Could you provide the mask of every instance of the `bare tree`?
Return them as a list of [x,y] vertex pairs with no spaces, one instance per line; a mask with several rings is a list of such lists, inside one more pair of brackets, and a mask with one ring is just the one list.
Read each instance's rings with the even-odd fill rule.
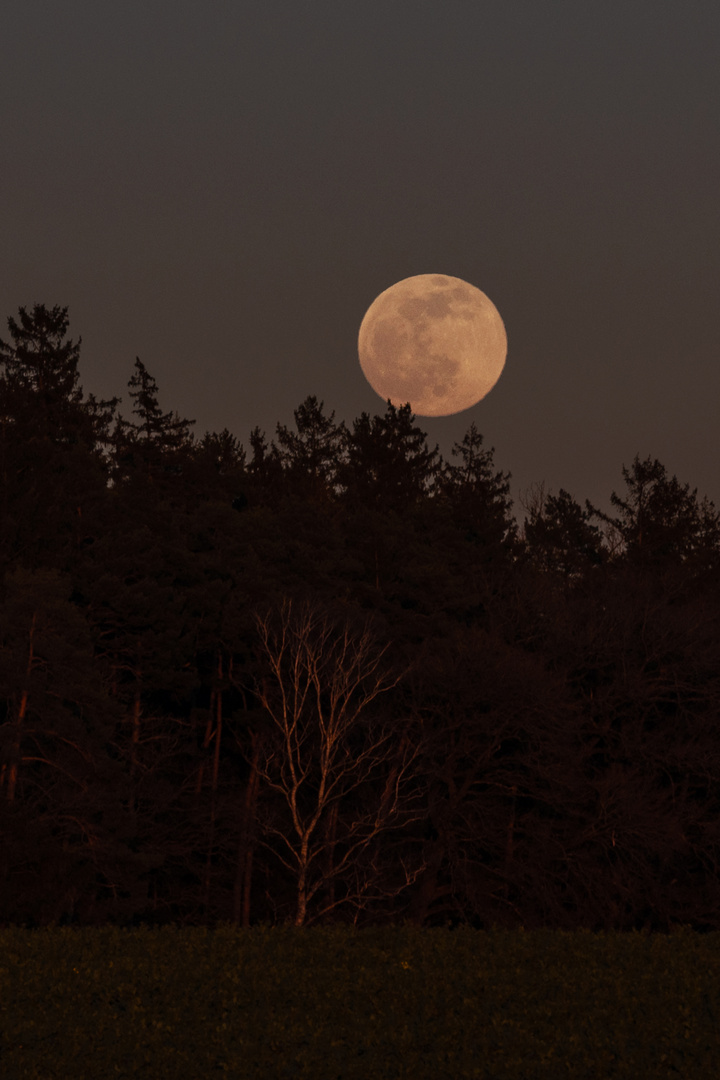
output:
[[[295,607],[287,600],[279,613],[257,618],[262,670],[258,683],[258,698],[269,723],[260,744],[257,768],[267,788],[280,798],[268,803],[259,820],[265,843],[291,875],[296,896],[294,923],[300,927],[348,901],[362,909],[378,885],[379,870],[372,846],[381,835],[402,827],[421,815],[412,787],[413,767],[419,750],[409,737],[408,723],[384,718],[376,707],[378,698],[394,688],[402,677],[389,671],[386,661],[387,646],[380,648],[368,626],[355,632],[346,620],[337,624],[326,612],[314,606]],[[403,867],[401,889],[420,872]]]

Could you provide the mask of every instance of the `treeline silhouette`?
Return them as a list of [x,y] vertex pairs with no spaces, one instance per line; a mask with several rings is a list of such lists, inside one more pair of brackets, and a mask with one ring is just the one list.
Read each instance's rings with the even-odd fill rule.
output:
[[0,921],[36,925],[52,922],[235,923],[345,921],[609,929],[720,928],[720,519],[713,505],[650,458],[626,466],[609,514],[538,486],[527,499],[522,523],[514,519],[508,480],[473,424],[446,462],[405,407],[358,417],[348,429],[311,396],[271,438],[254,429],[247,452],[228,430],[194,437],[191,422],[161,408],[156,382],[138,358],[129,385],[131,416],[82,392],[78,371],[80,342],[68,338],[68,309],[37,305],[8,320],[9,336],[0,349]]

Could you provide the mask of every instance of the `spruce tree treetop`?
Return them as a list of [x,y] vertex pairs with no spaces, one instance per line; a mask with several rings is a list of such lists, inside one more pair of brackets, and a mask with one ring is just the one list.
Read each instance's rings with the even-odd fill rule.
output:
[[313,396],[308,397],[294,412],[296,432],[281,424],[277,424],[277,436],[280,447],[279,455],[288,479],[303,495],[326,496],[332,493],[336,480],[338,466],[342,458],[346,432],[344,423],[336,424],[334,411],[328,417],[324,413],[324,403]]
[[0,558],[12,559],[22,552],[25,564],[63,565],[94,532],[107,487],[110,433],[117,400],[99,401],[92,396],[84,398],[78,371],[80,341],[68,338],[68,309],[37,304],[32,309],[20,308],[17,318],[8,318],[9,341],[0,341]]
[[163,413],[159,405],[157,384],[140,359],[136,357],[134,374],[129,381],[130,395],[134,402],[133,414],[139,417],[139,422],[132,425],[140,440],[146,444],[155,444],[166,450],[183,449],[192,439],[190,428],[195,421],[182,419],[174,412]]
[[385,415],[371,417],[366,412],[354,421],[352,430],[346,437],[346,458],[339,470],[339,480],[345,489],[346,497],[360,505],[389,509],[405,509],[426,499],[441,466],[438,447],[429,449],[426,434],[416,423],[409,403],[398,408],[388,401]]
[[513,545],[516,538],[516,524],[512,516],[512,501],[510,495],[510,474],[497,470],[494,463],[494,448],[484,448],[482,435],[473,422],[461,442],[454,444],[451,455],[459,460],[458,464],[444,463],[439,483],[439,490],[454,522],[466,532],[468,538],[489,550]]
[[562,487],[556,495],[546,495],[541,489],[533,504],[528,507],[529,515],[524,524],[524,537],[526,549],[534,563],[544,571],[554,572],[567,579],[576,576],[601,563],[607,554],[600,528],[591,523],[592,512],[583,508]]
[[647,458],[642,461],[637,454],[631,466],[622,469],[626,490],[624,497],[614,492],[610,497],[617,516],[604,513],[587,502],[588,513],[607,523],[619,542],[619,557],[637,567],[678,565],[695,562],[701,566],[716,563],[720,549],[720,516],[709,499],[698,500],[697,489],[691,489],[689,484],[681,484],[675,476],[670,477],[664,465],[656,459]]
[[130,396],[133,401],[133,415],[139,419],[134,422],[119,418],[114,433],[114,439],[117,468],[116,479],[132,474],[142,474],[148,479],[161,473],[181,473],[193,450],[193,437],[191,428],[195,421],[180,418],[176,412],[163,412],[159,403],[159,391],[156,381],[139,358],[135,359],[134,372],[128,383]]
[[48,308],[42,304],[35,304],[31,311],[23,307],[19,307],[18,318],[8,317],[11,342],[0,339],[0,416],[4,422],[17,425],[30,424],[35,434],[58,444],[65,445],[82,442],[95,450],[108,444],[110,427],[118,399],[99,401],[91,394],[84,400],[78,372],[81,339],[73,340],[67,337],[69,323],[67,306]]
[[7,321],[13,344],[9,344],[0,339],[0,361],[5,369],[5,379],[12,385],[35,391],[49,401],[81,402],[82,394],[79,384],[78,364],[81,341],[65,340],[69,324],[68,308],[54,307],[50,310],[41,304],[35,304],[30,314],[25,307],[19,307],[19,321],[10,316]]

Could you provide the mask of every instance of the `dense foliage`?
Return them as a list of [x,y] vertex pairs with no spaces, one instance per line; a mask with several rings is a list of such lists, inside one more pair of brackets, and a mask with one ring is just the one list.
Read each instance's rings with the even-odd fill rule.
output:
[[523,522],[514,519],[508,480],[473,425],[446,462],[405,407],[360,417],[347,429],[310,396],[270,441],[256,428],[247,452],[227,430],[195,437],[191,422],[161,409],[157,384],[138,358],[129,384],[131,417],[81,391],[78,373],[80,343],[69,339],[67,309],[36,306],[8,320],[9,338],[0,348],[0,921],[33,924],[52,922],[386,922],[606,929],[720,928],[720,520],[714,506],[649,458],[626,466],[609,514],[538,488],[527,501]]

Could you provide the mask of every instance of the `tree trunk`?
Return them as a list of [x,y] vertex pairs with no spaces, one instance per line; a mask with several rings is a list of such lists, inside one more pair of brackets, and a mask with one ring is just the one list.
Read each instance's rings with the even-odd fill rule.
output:
[[427,919],[431,906],[435,901],[448,894],[451,890],[448,886],[440,884],[438,880],[445,853],[445,845],[441,837],[430,842],[424,847],[423,858],[426,865],[420,876],[417,891],[413,897],[410,906],[410,920],[418,926],[422,927]]
[[298,877],[297,904],[295,922],[295,926],[300,927],[304,925],[307,914],[308,895],[307,894],[307,878],[309,847],[308,839],[305,836],[302,841],[299,856],[300,863]]
[[329,884],[327,892],[327,904],[328,908],[334,907],[336,898],[335,885],[335,878],[333,874],[334,859],[334,855],[337,839],[337,828],[339,804],[336,801],[330,808],[328,824],[326,830],[326,873],[329,880]]
[[222,655],[218,650],[218,667],[217,672],[219,684],[214,693],[215,705],[215,744],[213,756],[213,764],[211,788],[209,833],[206,860],[203,899],[203,904],[206,915],[209,910],[210,888],[212,864],[212,856],[214,845],[217,808],[217,795],[219,771],[219,764],[223,717],[222,710]]
[[131,776],[134,781],[136,776],[138,764],[138,750],[140,738],[142,708],[141,695],[141,672],[136,669],[136,683],[132,714],[131,759]]
[[504,894],[506,898],[509,896],[510,886],[510,882],[509,877],[514,855],[514,842],[516,823],[516,815],[517,785],[512,785],[511,789],[512,799],[511,815],[508,822],[506,844],[504,867],[505,884],[504,885]]
[[[26,668],[25,684],[22,691],[17,717],[15,721],[13,738],[10,751],[10,758],[7,773],[7,790],[6,797],[8,802],[14,802],[21,754],[22,736],[26,717],[30,682],[34,661],[34,643],[36,623],[36,613],[34,613],[31,622],[29,635],[28,658]],[[5,772],[5,766],[3,766],[3,775]]]
[[252,869],[254,852],[253,823],[259,789],[260,775],[258,770],[259,746],[256,736],[251,732],[252,754],[250,766],[250,774],[247,782],[242,810],[241,825],[236,872],[233,894],[233,922],[240,923],[245,927],[249,925],[251,897]]

